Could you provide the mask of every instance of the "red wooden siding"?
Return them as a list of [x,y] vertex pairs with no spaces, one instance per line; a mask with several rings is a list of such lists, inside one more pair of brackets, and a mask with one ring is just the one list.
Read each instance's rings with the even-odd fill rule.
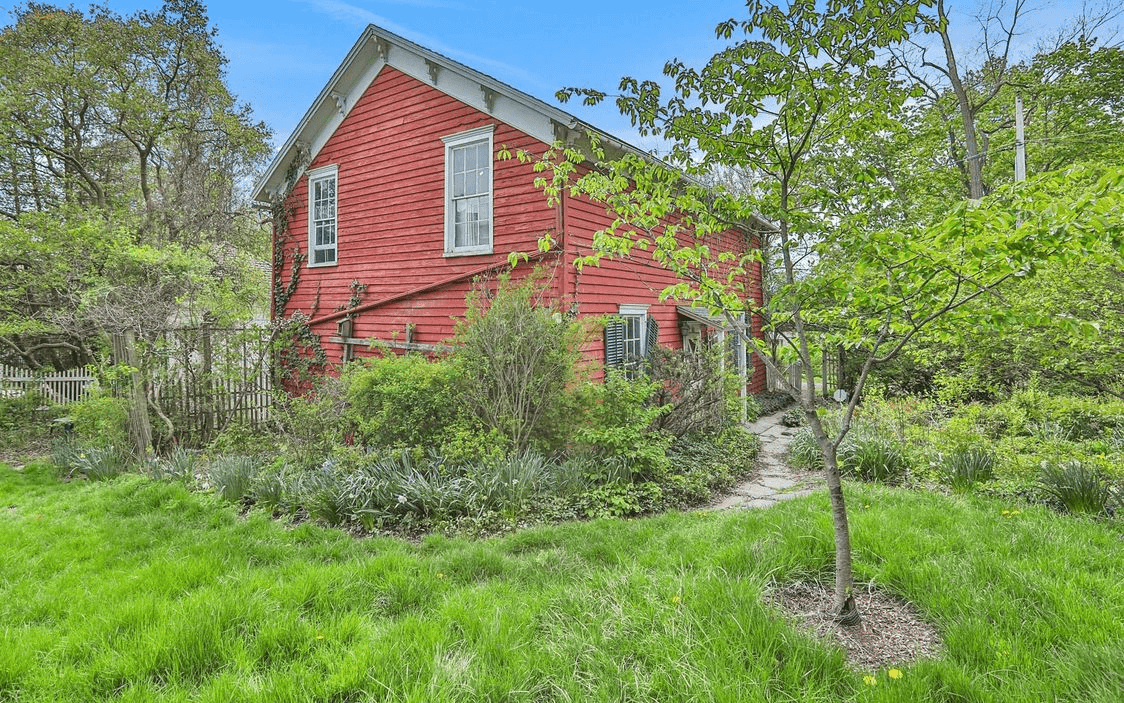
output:
[[[308,167],[338,166],[338,265],[302,269],[300,284],[282,314],[287,316],[299,311],[315,319],[347,305],[352,295],[349,287],[354,280],[366,286],[361,303],[370,303],[505,261],[510,251],[533,252],[540,234],[556,226],[556,213],[547,207],[543,195],[531,187],[530,169],[516,160],[493,162],[493,255],[444,257],[444,201],[445,145],[440,138],[485,125],[495,125],[492,144],[541,151],[546,147],[524,134],[390,67],[385,67]],[[354,335],[390,340],[395,332],[401,340],[406,322],[416,324],[416,342],[441,342],[453,333],[452,316],[463,316],[465,294],[471,282],[467,280],[357,316]],[[302,178],[291,194],[290,238],[286,248],[307,251],[307,179]],[[336,325],[334,320],[315,325],[331,360],[339,360],[342,350],[326,341]]]
[[[511,251],[534,252],[540,235],[564,222],[563,254],[542,260],[552,273],[552,294],[565,308],[576,302],[583,317],[618,313],[620,304],[647,304],[660,325],[660,344],[681,348],[676,301],[659,302],[659,293],[676,279],[644,253],[629,261],[607,261],[578,273],[572,265],[575,256],[590,252],[593,233],[612,222],[601,204],[567,196],[560,211],[547,208],[545,196],[533,186],[534,172],[517,160],[493,161],[493,254],[444,257],[445,147],[441,137],[494,124],[493,146],[542,152],[546,145],[478,110],[388,66],[382,70],[308,168],[337,165],[338,259],[336,266],[302,267],[300,283],[285,309],[275,314],[289,316],[299,311],[311,317],[330,361],[338,363],[344,350],[327,340],[337,330],[333,312],[349,307],[353,280],[365,286],[353,324],[353,337],[405,341],[407,324],[415,325],[415,343],[438,344],[453,335],[454,319],[462,316],[472,273],[493,264],[502,265]],[[286,248],[307,251],[307,179],[302,177],[290,196],[291,218]],[[744,246],[741,234],[730,232],[720,246],[739,251]],[[590,357],[603,362],[602,343],[594,342],[587,349]],[[362,308],[421,289],[427,290],[369,309]],[[752,387],[764,384],[764,369],[755,369]],[[522,265],[516,275],[531,271],[531,265]],[[288,280],[289,264],[286,260],[283,280]]]

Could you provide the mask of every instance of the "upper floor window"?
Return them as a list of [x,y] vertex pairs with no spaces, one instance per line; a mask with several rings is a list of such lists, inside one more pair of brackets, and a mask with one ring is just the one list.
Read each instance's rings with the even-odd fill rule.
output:
[[493,241],[492,214],[492,125],[442,138],[445,143],[445,254],[453,255],[491,253]]
[[335,265],[337,261],[337,191],[338,171],[336,166],[328,166],[311,171],[308,176],[309,198],[309,266]]

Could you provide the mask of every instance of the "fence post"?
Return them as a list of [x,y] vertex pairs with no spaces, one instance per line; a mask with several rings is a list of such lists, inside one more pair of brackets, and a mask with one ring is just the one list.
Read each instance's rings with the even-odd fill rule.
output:
[[821,385],[821,395],[825,397],[829,395],[828,388],[828,359],[826,350],[821,351],[821,364],[822,368]]
[[203,407],[202,442],[210,442],[215,426],[215,400],[213,372],[213,345],[212,332],[209,320],[205,318],[200,327],[200,331],[202,338],[202,366],[203,394],[204,398]]

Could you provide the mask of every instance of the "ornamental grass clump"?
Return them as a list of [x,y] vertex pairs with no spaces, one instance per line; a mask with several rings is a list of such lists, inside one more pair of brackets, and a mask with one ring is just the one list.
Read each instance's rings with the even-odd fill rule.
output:
[[994,453],[982,447],[959,448],[942,460],[942,475],[945,481],[956,491],[965,491],[978,483],[990,480],[994,477],[995,457]]
[[115,446],[106,446],[102,447],[87,447],[74,450],[70,455],[70,470],[80,472],[91,480],[106,480],[117,476],[128,471],[130,464],[130,456],[123,450],[119,449]]
[[908,468],[908,462],[905,455],[895,441],[889,438],[878,436],[853,436],[848,438],[839,446],[838,453],[840,468],[843,475],[858,478],[864,481],[891,483],[900,480],[905,474]]
[[251,495],[252,483],[257,470],[254,459],[246,456],[229,455],[219,457],[212,462],[207,471],[210,484],[223,499],[229,502],[238,502]]
[[1107,476],[1094,468],[1086,465],[1077,460],[1069,460],[1058,463],[1043,462],[1037,482],[1037,488],[1042,497],[1056,505],[1063,506],[1068,512],[1095,515],[1105,513],[1114,497],[1114,490]]

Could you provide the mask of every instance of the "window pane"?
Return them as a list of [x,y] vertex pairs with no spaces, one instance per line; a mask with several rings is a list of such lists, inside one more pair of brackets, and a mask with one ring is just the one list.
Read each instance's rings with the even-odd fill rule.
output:
[[465,170],[475,170],[477,163],[477,154],[476,149],[471,146],[463,148],[465,155]]

